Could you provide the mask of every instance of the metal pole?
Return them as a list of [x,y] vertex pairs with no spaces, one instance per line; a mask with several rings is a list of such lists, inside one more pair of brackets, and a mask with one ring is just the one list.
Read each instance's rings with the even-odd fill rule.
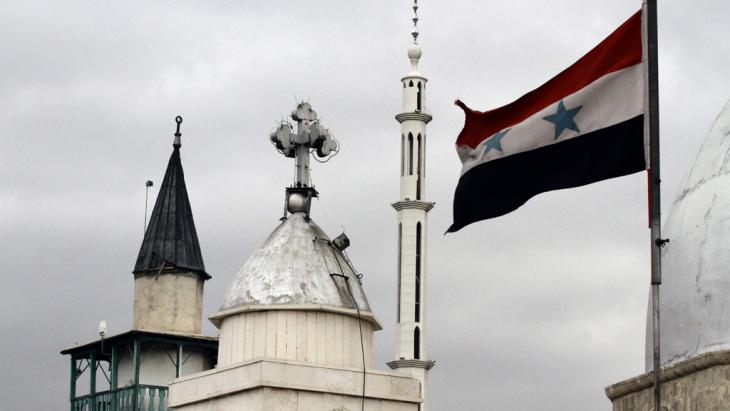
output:
[[111,373],[110,390],[112,391],[111,396],[111,402],[112,410],[117,410],[118,398],[119,393],[115,390],[118,388],[118,355],[119,355],[117,346],[113,345],[111,349]]
[[91,402],[90,407],[90,411],[96,411],[96,400],[97,400],[95,396],[96,392],[97,361],[95,353],[91,353],[89,360],[89,398]]
[[144,237],[146,230],[147,220],[148,200],[148,193],[150,185],[148,181],[146,184],[145,199],[144,219],[143,230],[143,237]]
[[135,340],[133,344],[133,383],[135,387],[139,384],[140,370],[140,344],[139,340]]
[[77,371],[78,371],[75,357],[71,356],[70,369],[70,388],[69,397],[71,405],[71,410],[73,410],[74,401],[76,397],[76,391]]
[[658,0],[646,0],[646,19],[647,53],[648,111],[648,117],[650,152],[650,217],[651,239],[651,280],[653,323],[654,411],[661,411],[661,384],[660,339],[660,298],[659,287],[661,283],[661,247],[663,243],[661,238],[660,153],[659,115],[658,66],[657,1]]
[[[146,232],[148,209],[148,196],[149,188],[153,186],[153,181],[149,180],[147,180],[145,184],[146,189],[145,196],[145,205],[144,216],[143,237],[144,237]],[[178,124],[178,129],[179,127],[179,122]]]
[[118,388],[118,355],[119,355],[117,346],[113,345],[111,349],[111,378],[110,385],[111,390],[114,390]]
[[181,364],[183,347],[182,344],[180,344],[177,351],[176,356],[176,378],[179,378],[181,375]]

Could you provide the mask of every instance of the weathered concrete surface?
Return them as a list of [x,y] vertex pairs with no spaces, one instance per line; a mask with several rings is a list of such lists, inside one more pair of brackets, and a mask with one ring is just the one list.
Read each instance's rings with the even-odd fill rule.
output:
[[[669,411],[730,411],[730,351],[721,351],[702,355],[662,368],[662,407]],[[638,411],[653,410],[653,373],[647,373],[613,385],[606,388],[607,395],[612,402],[614,411]]]
[[[227,310],[243,305],[276,305],[287,304],[291,305],[318,304],[370,311],[369,304],[356,273],[345,255],[329,245],[329,239],[322,229],[303,213],[294,213],[278,226],[260,248],[256,250],[244,265],[229,286],[221,311]],[[348,280],[341,277],[343,274]]]
[[[193,411],[232,410],[253,411],[331,411],[360,410],[362,398],[362,370],[355,368],[340,368],[265,359],[257,359],[252,361],[233,365],[174,380],[170,386],[168,405],[174,410]],[[417,411],[421,400],[420,383],[417,379],[395,373],[367,370],[364,408],[369,411]]]
[[169,331],[193,334],[200,334],[201,330],[203,291],[203,281],[198,275],[191,273],[186,274],[176,273],[163,273],[159,275],[135,275],[134,314],[134,328],[139,330],[162,331]]

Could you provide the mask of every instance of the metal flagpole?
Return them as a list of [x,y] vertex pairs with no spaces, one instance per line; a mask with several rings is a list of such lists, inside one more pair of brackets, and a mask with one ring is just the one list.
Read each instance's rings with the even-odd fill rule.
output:
[[649,199],[650,205],[651,253],[651,282],[653,323],[654,411],[661,411],[661,374],[660,351],[660,302],[661,266],[661,249],[667,241],[661,238],[660,154],[659,123],[658,63],[657,0],[645,0],[645,6],[647,58],[648,126],[650,153],[649,183],[650,187]]

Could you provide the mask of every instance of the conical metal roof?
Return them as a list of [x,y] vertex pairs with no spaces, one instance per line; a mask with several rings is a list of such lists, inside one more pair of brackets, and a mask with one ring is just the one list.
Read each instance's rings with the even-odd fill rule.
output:
[[298,212],[291,215],[277,227],[260,248],[248,259],[235,278],[227,291],[221,311],[244,305],[299,305],[318,304],[370,312],[370,307],[355,271],[344,254],[333,246],[327,236],[305,213]]
[[[135,274],[151,272],[158,272],[172,268],[182,271],[197,273],[207,279],[211,278],[205,270],[187,191],[180,157],[179,126],[174,146],[174,148],[147,227],[134,270]],[[178,117],[178,124],[183,120]]]
[[[668,216],[661,236],[671,240],[662,251],[662,263],[663,277],[660,288],[661,330],[661,365],[671,364],[711,351],[730,349],[730,251],[730,101],[717,119],[685,178]],[[646,369],[652,370],[652,326],[650,309],[647,330]]]

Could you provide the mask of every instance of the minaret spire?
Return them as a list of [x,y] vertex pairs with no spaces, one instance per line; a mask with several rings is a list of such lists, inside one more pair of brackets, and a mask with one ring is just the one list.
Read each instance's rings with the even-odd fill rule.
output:
[[413,11],[412,22],[413,20],[413,28],[411,33],[412,35],[414,44],[418,43],[417,39],[419,34],[417,23],[418,23],[419,19],[417,12],[418,8],[417,0],[414,0]]
[[176,116],[176,128],[173,143],[173,150],[149,221],[133,272],[135,280],[134,319],[134,329],[145,330],[180,332],[190,334],[201,334],[202,305],[204,281],[211,278],[205,268],[186,186],[180,153],[182,117]]
[[425,91],[427,80],[417,69],[422,53],[421,47],[418,42],[419,32],[417,24],[419,20],[417,0],[413,1],[413,27],[411,34],[413,41],[408,48],[408,54],[411,64],[411,72],[402,79],[403,101],[402,112],[396,115],[396,119],[401,125],[400,200],[392,204],[398,214],[398,258],[397,285],[398,293],[395,360],[388,363],[389,367],[418,378],[422,384],[422,404],[420,410],[425,411],[427,402],[426,389],[427,372],[434,366],[435,362],[428,359],[425,348],[426,335],[425,331],[427,268],[426,260],[427,242],[427,213],[434,207],[433,203],[425,200],[425,163],[426,127],[432,118],[426,106]]
[[418,64],[422,54],[422,51],[418,41],[419,32],[417,24],[419,20],[417,12],[418,9],[417,0],[414,0],[412,22],[413,20],[413,28],[411,34],[413,39],[413,43],[409,46],[408,51],[408,55],[411,62],[411,75],[420,75],[418,71]]
[[177,124],[173,145],[174,149],[168,163],[167,169],[149,221],[133,273],[157,273],[162,270],[175,269],[196,273],[205,279],[210,278],[205,269],[188,196],[180,155],[181,139],[180,126],[182,122],[182,116],[177,116],[175,120]]

